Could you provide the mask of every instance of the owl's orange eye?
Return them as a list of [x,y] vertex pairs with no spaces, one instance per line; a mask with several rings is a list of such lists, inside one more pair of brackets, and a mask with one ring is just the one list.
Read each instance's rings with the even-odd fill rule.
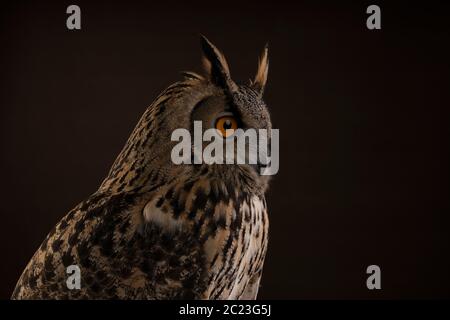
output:
[[235,130],[238,128],[238,124],[236,119],[234,117],[230,116],[224,116],[217,119],[215,124],[215,128],[219,131],[222,136],[226,138],[232,134],[229,131],[227,134],[226,130]]

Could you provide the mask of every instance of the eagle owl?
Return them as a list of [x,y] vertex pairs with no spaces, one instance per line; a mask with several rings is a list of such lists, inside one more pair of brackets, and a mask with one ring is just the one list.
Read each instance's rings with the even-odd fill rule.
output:
[[[260,164],[187,164],[175,165],[171,160],[171,133],[179,127],[192,131],[193,121],[201,121],[203,128],[229,129],[238,127],[271,130],[270,117],[262,96],[267,79],[268,67],[267,45],[260,59],[256,76],[248,85],[238,85],[231,78],[229,68],[224,55],[202,35],[201,40],[205,70],[205,76],[185,71],[183,81],[176,82],[160,94],[143,115],[98,190],[68,213],[52,230],[35,253],[23,272],[12,295],[12,299],[255,299],[258,292],[268,240],[268,220],[265,194],[269,178],[260,174]],[[77,265],[80,271],[80,288],[69,289],[67,283],[67,267]]]

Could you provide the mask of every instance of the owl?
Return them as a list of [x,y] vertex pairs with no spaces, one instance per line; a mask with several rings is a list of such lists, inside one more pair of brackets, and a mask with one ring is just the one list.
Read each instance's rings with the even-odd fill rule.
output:
[[[209,40],[201,36],[205,72],[203,76],[189,71],[183,73],[184,79],[169,86],[146,110],[98,190],[64,216],[48,235],[25,268],[12,295],[12,299],[256,299],[267,249],[269,224],[265,196],[269,178],[260,174],[261,164],[174,164],[170,154],[174,144],[170,134],[179,127],[192,131],[194,121],[201,121],[204,129],[215,128],[220,132],[232,128],[271,130],[271,122],[268,110],[262,98],[268,75],[268,48],[264,48],[254,80],[247,85],[239,85],[232,80],[229,68],[224,56]],[[74,266],[79,268],[79,287],[68,286],[68,268]]]

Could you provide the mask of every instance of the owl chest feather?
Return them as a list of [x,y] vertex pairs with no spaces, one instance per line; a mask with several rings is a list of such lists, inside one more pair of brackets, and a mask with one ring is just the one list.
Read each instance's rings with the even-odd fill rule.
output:
[[[207,187],[198,188],[184,196],[180,190],[160,192],[161,196],[155,197],[144,207],[144,218],[148,224],[160,228],[173,239],[181,234],[194,235],[198,242],[194,250],[201,252],[202,259],[200,268],[202,273],[199,281],[204,289],[201,295],[202,298],[224,299],[235,299],[241,297],[253,277],[261,273],[263,263],[267,245],[268,220],[264,198],[256,195],[248,195],[237,197],[230,197],[214,196],[214,187],[207,185]],[[177,194],[177,199],[184,199],[182,212],[175,214],[180,208],[179,200],[171,204],[170,197],[166,197],[167,193],[172,194]]]
[[220,257],[210,265],[211,279],[209,286],[211,288],[210,297],[214,299],[238,299],[243,296],[253,278],[259,276],[262,270],[263,263],[267,247],[267,239],[268,223],[267,214],[263,200],[256,196],[252,196],[242,202],[239,207],[240,213],[233,218],[241,220],[239,228],[222,231],[226,236],[219,235],[221,241],[215,242],[214,237],[211,241],[216,243],[213,252]]

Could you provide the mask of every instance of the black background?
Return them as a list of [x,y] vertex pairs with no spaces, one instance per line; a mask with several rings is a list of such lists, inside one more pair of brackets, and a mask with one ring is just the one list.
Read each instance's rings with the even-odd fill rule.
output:
[[[268,299],[291,298],[345,299],[350,298],[450,298],[449,173],[449,25],[450,6],[430,1],[385,3],[379,1],[358,3],[253,1],[176,2],[170,1],[77,1],[82,13],[82,30],[69,32],[66,27],[68,1],[15,1],[1,6],[0,57],[0,213],[0,298],[8,299],[23,269],[47,233],[63,215],[97,188],[143,112],[161,90],[181,77],[177,73],[183,70],[200,71],[199,33],[204,34],[226,54],[235,81],[244,81],[254,76],[258,56],[265,43],[269,41],[271,65],[265,99],[270,108],[274,127],[280,129],[280,171],[274,178],[267,196],[271,223],[269,250],[259,297]],[[382,290],[369,291],[366,287],[366,266],[378,264],[382,272]],[[382,12],[382,29],[373,31],[366,29],[366,7],[378,3]]]

